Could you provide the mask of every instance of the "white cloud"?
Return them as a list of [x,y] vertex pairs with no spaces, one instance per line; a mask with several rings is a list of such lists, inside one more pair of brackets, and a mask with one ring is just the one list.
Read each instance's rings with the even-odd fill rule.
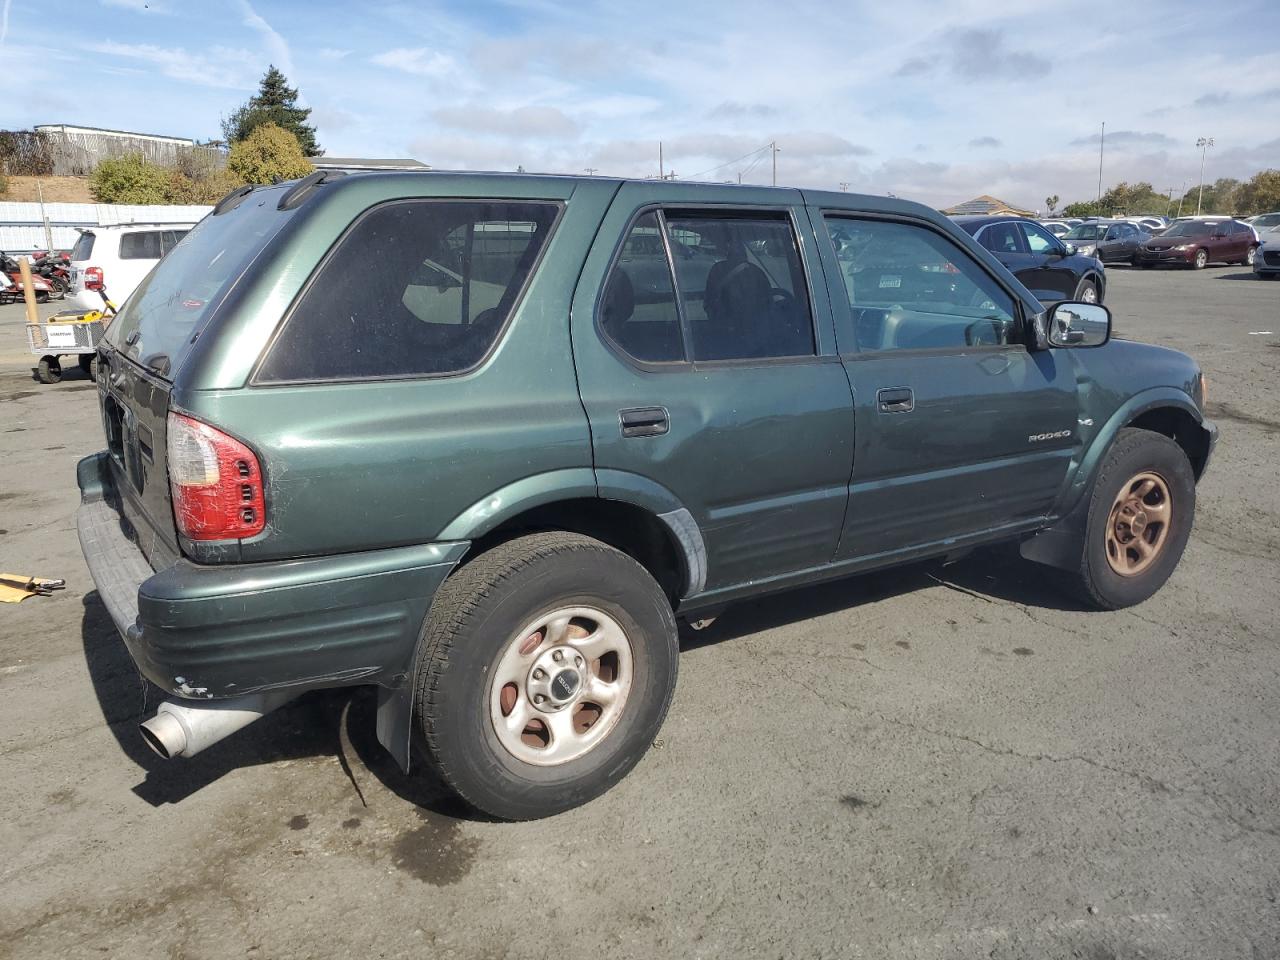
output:
[[447,55],[424,47],[415,49],[405,48],[398,48],[373,56],[370,61],[381,66],[399,70],[412,74],[440,79],[446,78],[457,70],[456,60]]
[[158,66],[163,74],[172,79],[201,86],[243,89],[252,87],[256,60],[247,50],[219,47],[212,47],[208,54],[194,53],[182,47],[163,47],[151,44],[127,44],[109,40],[105,42],[86,44],[83,49],[109,56],[140,61]]
[[262,35],[269,50],[273,61],[287,76],[293,77],[295,73],[291,51],[283,36],[271,27],[269,23],[257,13],[248,0],[238,0],[244,24]]
[[432,112],[433,119],[442,126],[475,133],[489,134],[511,138],[572,138],[578,133],[578,124],[556,107],[528,106],[506,110],[474,105],[441,108]]

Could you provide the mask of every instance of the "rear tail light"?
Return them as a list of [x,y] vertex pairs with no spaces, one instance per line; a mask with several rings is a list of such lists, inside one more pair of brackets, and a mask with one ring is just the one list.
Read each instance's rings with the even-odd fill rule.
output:
[[171,412],[167,422],[167,454],[170,483],[176,526],[182,535],[193,540],[221,540],[246,538],[261,533],[265,527],[265,506],[261,469],[255,454],[243,443],[202,422]]
[[103,270],[99,267],[89,267],[84,270],[84,285],[86,289],[97,290],[103,287],[104,281]]

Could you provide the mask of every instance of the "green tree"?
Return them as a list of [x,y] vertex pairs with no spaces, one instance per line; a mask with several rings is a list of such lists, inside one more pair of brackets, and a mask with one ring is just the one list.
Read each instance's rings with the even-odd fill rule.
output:
[[1050,215],[1052,216],[1060,200],[1059,196],[1057,194],[1046,197],[1045,201],[1046,207]]
[[323,151],[315,140],[315,127],[307,123],[311,110],[297,106],[298,89],[287,86],[287,77],[271,64],[260,82],[259,92],[222,120],[222,131],[227,142],[231,145],[243,140],[259,126],[270,123],[291,132],[300,144],[303,154],[308,157],[321,155]]
[[292,133],[272,123],[264,123],[252,130],[248,136],[232,145],[227,165],[230,172],[246,183],[267,184],[279,179],[286,180],[304,176],[313,170],[313,166],[304,155],[297,139]]
[[1238,212],[1244,215],[1280,211],[1280,169],[1269,169],[1260,172],[1239,188]]
[[1082,202],[1074,202],[1065,206],[1061,212],[1061,215],[1067,217],[1091,217],[1100,215],[1100,207],[1095,201],[1084,201]]
[[168,202],[169,171],[159,165],[146,161],[141,154],[131,154],[121,157],[104,159],[95,168],[90,180],[90,186],[94,197],[99,203],[156,204]]

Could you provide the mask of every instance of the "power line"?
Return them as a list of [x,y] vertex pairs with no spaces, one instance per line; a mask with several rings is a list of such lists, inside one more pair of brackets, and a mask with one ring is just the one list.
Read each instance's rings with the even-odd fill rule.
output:
[[740,162],[758,154],[763,155],[764,151],[770,150],[775,144],[769,143],[738,158],[719,164],[699,173],[685,178],[687,180],[697,180],[720,169]]

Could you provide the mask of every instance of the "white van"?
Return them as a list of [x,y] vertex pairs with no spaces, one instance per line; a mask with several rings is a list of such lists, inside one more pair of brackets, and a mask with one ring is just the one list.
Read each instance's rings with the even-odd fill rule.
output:
[[88,308],[102,306],[96,294],[85,295],[87,291],[97,291],[105,287],[109,298],[120,307],[161,258],[180,241],[195,224],[189,222],[179,223],[134,223],[83,228],[71,254],[69,295],[73,295]]

